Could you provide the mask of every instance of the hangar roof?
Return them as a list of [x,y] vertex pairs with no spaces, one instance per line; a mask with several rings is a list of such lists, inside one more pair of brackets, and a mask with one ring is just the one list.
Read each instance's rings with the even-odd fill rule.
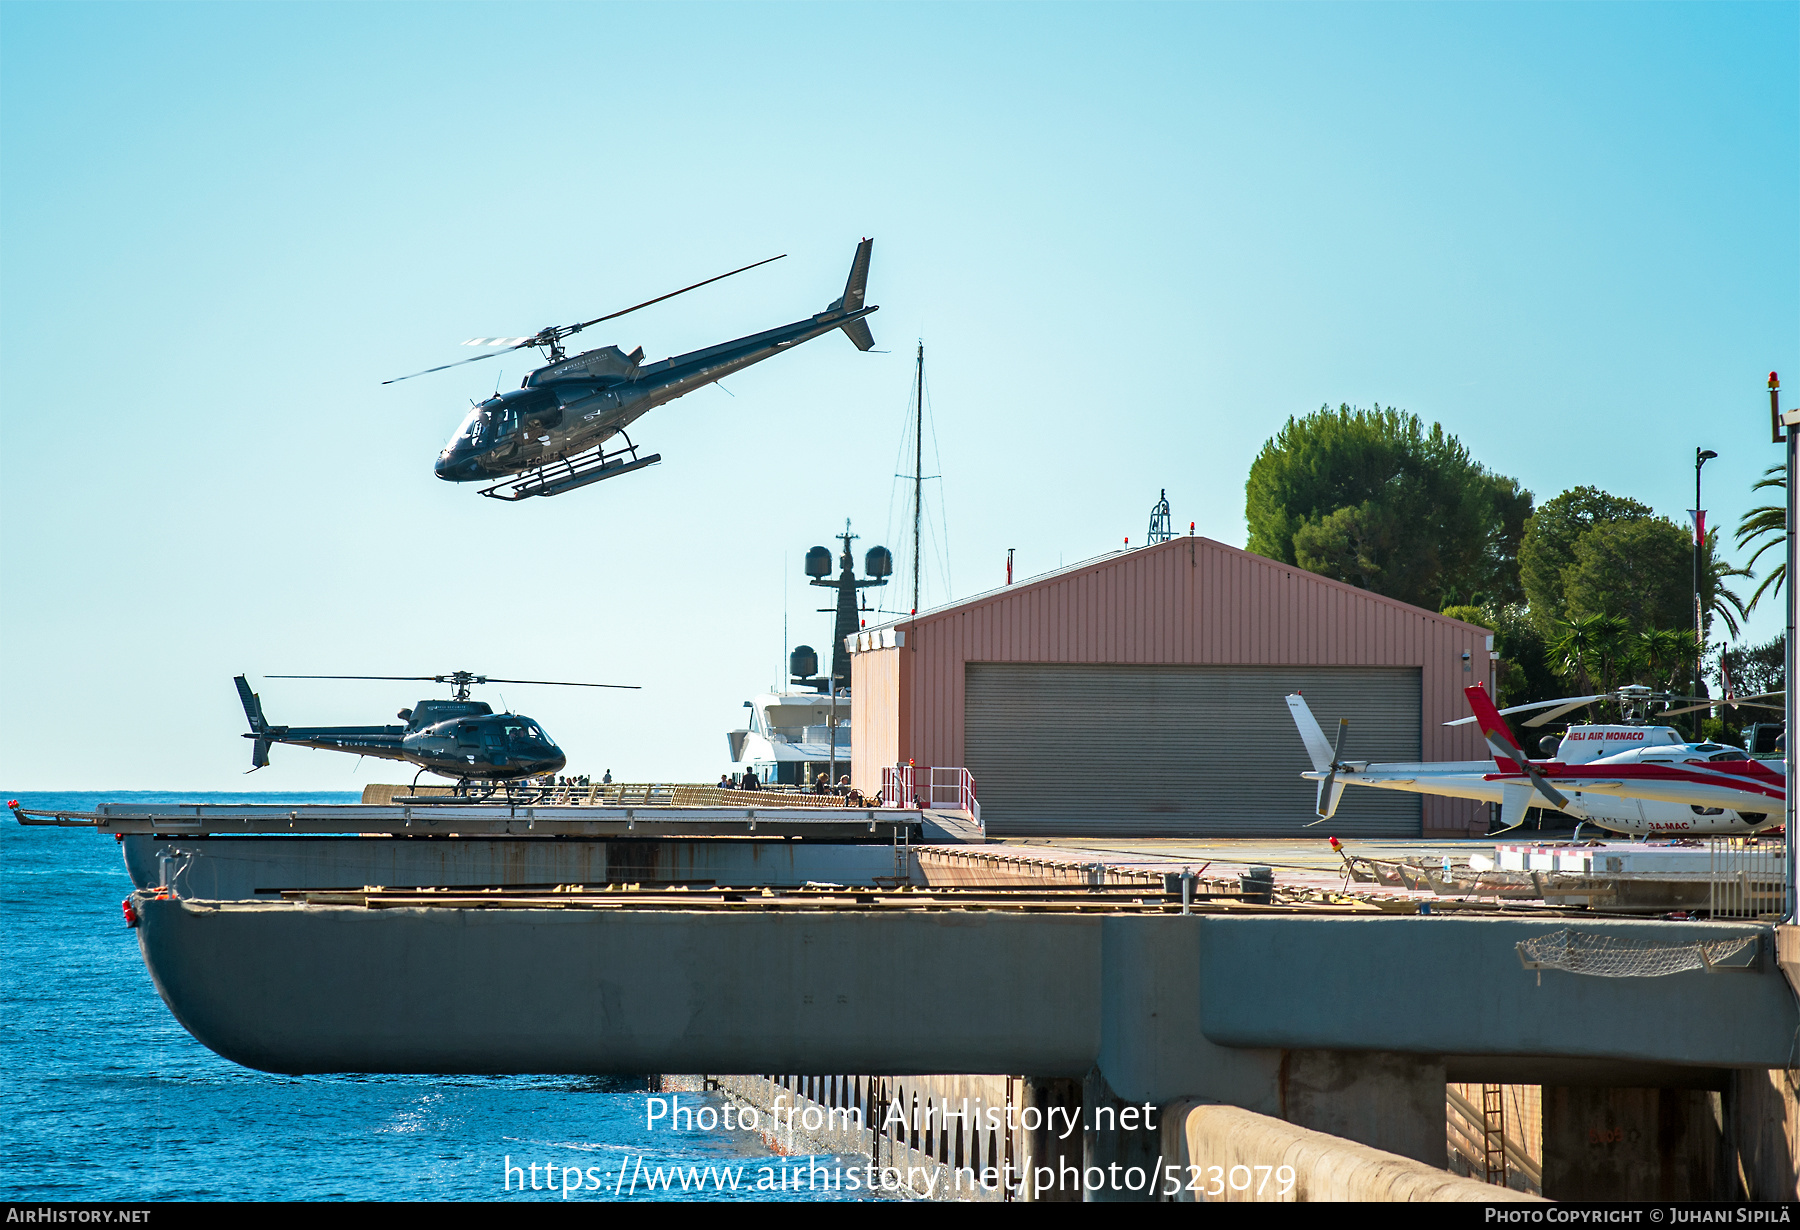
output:
[[1308,581],[1342,591],[1363,600],[1423,616],[1450,626],[1489,633],[1488,647],[1492,648],[1491,630],[1369,591],[1201,536],[1186,535],[1161,543],[1113,551],[910,615],[900,616],[864,629],[846,640],[851,652],[904,644],[904,630],[977,606],[1013,600],[1074,575],[1094,571],[1121,560],[1179,548],[1181,543],[1192,543],[1204,549],[1289,573],[1301,573]]

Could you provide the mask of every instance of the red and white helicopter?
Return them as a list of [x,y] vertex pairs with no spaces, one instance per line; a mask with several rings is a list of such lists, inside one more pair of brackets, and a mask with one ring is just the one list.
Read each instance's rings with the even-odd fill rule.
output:
[[[1340,721],[1336,747],[1329,742],[1299,692],[1286,699],[1314,767],[1302,777],[1319,782],[1316,813],[1325,820],[1333,816],[1347,784],[1465,798],[1500,804],[1502,832],[1521,824],[1529,807],[1549,807],[1576,816],[1580,822],[1628,835],[1697,834],[1742,835],[1783,824],[1786,802],[1785,762],[1751,759],[1741,750],[1720,743],[1686,743],[1672,727],[1651,725],[1643,720],[1650,701],[1664,698],[1639,685],[1608,694],[1511,707],[1505,713],[1556,707],[1525,724],[1539,725],[1592,701],[1617,699],[1626,714],[1622,725],[1571,725],[1551,756],[1533,761],[1521,748],[1481,684],[1464,689],[1475,716],[1448,725],[1479,722],[1493,760],[1423,763],[1346,761],[1340,756],[1348,721]],[[1721,702],[1709,701],[1670,713],[1688,712]]]

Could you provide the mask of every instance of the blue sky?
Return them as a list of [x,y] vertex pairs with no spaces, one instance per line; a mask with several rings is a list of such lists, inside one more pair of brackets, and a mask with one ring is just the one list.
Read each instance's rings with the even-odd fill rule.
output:
[[[0,617],[5,779],[15,788],[349,789],[394,773],[349,757],[287,748],[251,779],[232,674],[476,672],[644,684],[641,693],[505,689],[504,701],[541,719],[581,772],[707,780],[724,766],[725,732],[780,669],[784,604],[797,642],[829,640],[799,560],[850,516],[865,546],[901,538],[889,512],[916,339],[925,339],[949,551],[927,603],[998,584],[1009,547],[1026,575],[1140,539],[1160,488],[1180,525],[1240,546],[1248,463],[1287,417],[1330,403],[1399,405],[1457,434],[1479,460],[1545,498],[1582,483],[1633,496],[1676,518],[1691,501],[1693,448],[1711,447],[1706,504],[1733,525],[1767,464],[1766,371],[1800,372],[1800,98],[1794,89],[1800,6],[1758,5],[10,5],[0,6]],[[596,338],[661,357],[803,317],[837,297],[855,241],[872,234],[875,355],[829,336],[650,414],[633,433],[663,464],[568,497],[505,506],[433,478],[430,463],[472,399],[528,370],[513,357],[384,388],[380,380],[466,355],[457,342],[591,317],[780,251],[789,259],[615,322]],[[375,722],[431,689],[258,681],[276,722]]]

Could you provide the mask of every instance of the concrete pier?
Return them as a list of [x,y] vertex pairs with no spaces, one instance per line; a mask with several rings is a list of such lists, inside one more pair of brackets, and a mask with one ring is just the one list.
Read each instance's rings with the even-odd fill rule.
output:
[[1528,1202],[1537,1198],[1444,1171],[1421,1162],[1279,1119],[1233,1107],[1210,1104],[1178,1103],[1166,1108],[1165,1152],[1180,1168],[1181,1198],[1225,1202],[1387,1201]]
[[798,887],[810,882],[869,884],[909,880],[910,855],[895,846],[800,838],[634,838],[243,836],[171,837],[149,834],[121,834],[118,841],[134,885],[147,890],[172,881],[179,897],[203,900],[268,900],[292,890],[357,889],[374,884],[389,887],[549,887],[561,884],[724,884],[743,887]]
[[[280,1071],[753,1071],[919,1073],[973,1070],[1083,1079],[1097,1066],[1121,1100],[1158,1105],[1195,1095],[1280,1115],[1284,1066],[1301,1103],[1316,1089],[1400,1089],[1409,1082],[1363,1077],[1373,1060],[1295,1061],[1282,1055],[1308,1051],[1404,1054],[1474,1080],[1488,1067],[1554,1084],[1579,1060],[1588,1073],[1772,1068],[1785,1063],[1799,1019],[1792,994],[1772,962],[1731,972],[1690,971],[1657,978],[1604,978],[1522,969],[1515,945],[1562,923],[1556,920],[1184,915],[957,907],[942,898],[906,892],[831,899],[759,897],[709,909],[631,908],[627,894],[470,908],[383,897],[379,906],[137,899],[143,955],[169,1007],[204,1044],[245,1065]],[[1586,924],[1610,936],[1687,942],[1763,933],[1754,924],[1629,922]],[[1412,1094],[1399,1096],[1373,1115],[1387,1123]]]
[[[1236,868],[1198,859],[1187,914],[1168,859],[953,842],[926,817],[897,817],[871,842],[865,817],[674,816],[481,813],[384,814],[376,833],[327,832],[345,817],[256,818],[254,836],[229,828],[243,819],[184,806],[163,817],[106,819],[132,874],[144,958],[166,1003],[196,1038],[236,1062],[276,1071],[789,1073],[703,1078],[735,1097],[913,1115],[829,1146],[884,1158],[941,1184],[993,1167],[1006,1181],[960,1199],[1150,1199],[1151,1192],[1091,1176],[1149,1174],[1192,1145],[1170,1116],[1215,1124],[1194,1137],[1222,1157],[1295,1168],[1297,1200],[1350,1190],[1447,1199],[1446,1091],[1465,1090],[1447,1112],[1458,1167],[1479,1175],[1481,1085],[1501,1083],[1530,1092],[1528,1186],[1553,1198],[1794,1198],[1800,1130],[1788,1053],[1799,1021],[1782,969],[1800,948],[1765,923],[1640,920],[1459,901],[1428,912],[1430,891],[1403,884],[1344,894],[1327,865],[1282,872],[1274,904],[1244,901]],[[1520,948],[1566,932],[1588,946],[1699,953],[1676,973],[1595,978]],[[919,1107],[971,1089],[1033,1115],[1000,1128],[916,1116]]]

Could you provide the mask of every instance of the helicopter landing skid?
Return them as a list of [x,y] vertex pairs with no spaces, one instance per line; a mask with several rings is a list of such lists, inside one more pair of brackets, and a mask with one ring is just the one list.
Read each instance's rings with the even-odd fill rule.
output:
[[512,780],[466,779],[452,786],[450,795],[418,795],[394,796],[393,803],[409,805],[419,804],[462,805],[491,803],[515,805],[530,805],[541,802],[551,794],[550,788],[535,786]]
[[478,494],[492,498],[515,501],[534,496],[552,496],[649,466],[661,460],[660,453],[638,458],[636,448],[626,436],[626,448],[608,452],[601,444],[576,455],[524,470],[517,476],[481,489]]

